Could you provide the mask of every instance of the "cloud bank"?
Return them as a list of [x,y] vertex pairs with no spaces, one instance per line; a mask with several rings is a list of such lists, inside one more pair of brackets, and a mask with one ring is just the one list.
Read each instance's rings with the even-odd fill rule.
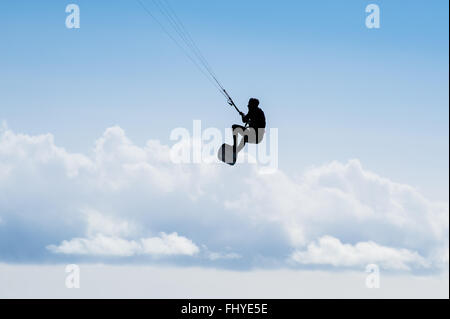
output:
[[283,267],[310,268],[327,266],[336,269],[361,269],[371,262],[383,268],[402,271],[437,271],[448,268],[448,204],[428,200],[413,187],[395,182],[366,170],[356,158],[345,163],[333,162],[308,169],[297,179],[280,170],[272,174],[259,174],[254,165],[244,164],[232,167],[218,163],[206,164],[175,164],[170,161],[170,147],[152,139],[143,146],[135,145],[120,127],[111,127],[105,131],[88,154],[72,153],[55,144],[52,134],[31,136],[17,133],[5,128],[0,133],[0,261],[32,262],[65,258],[90,258],[101,262],[113,257],[129,263],[168,260],[175,263],[207,266],[245,268],[258,267]]

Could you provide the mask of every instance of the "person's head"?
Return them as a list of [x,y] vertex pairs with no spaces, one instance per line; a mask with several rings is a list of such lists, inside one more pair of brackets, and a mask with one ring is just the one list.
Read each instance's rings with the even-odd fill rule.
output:
[[258,99],[254,98],[250,98],[248,103],[248,107],[249,109],[256,108],[258,107],[260,102],[259,101]]

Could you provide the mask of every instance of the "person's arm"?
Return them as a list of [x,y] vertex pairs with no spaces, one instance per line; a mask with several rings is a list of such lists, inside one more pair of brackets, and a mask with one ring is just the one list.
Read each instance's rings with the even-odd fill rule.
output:
[[245,120],[246,116],[243,112],[239,112],[239,113],[241,116],[242,122],[246,123],[245,122]]
[[245,123],[249,123],[250,119],[251,121],[252,114],[251,116],[251,112],[252,111],[249,111],[246,116],[245,114],[241,112],[240,114],[242,118],[242,121]]

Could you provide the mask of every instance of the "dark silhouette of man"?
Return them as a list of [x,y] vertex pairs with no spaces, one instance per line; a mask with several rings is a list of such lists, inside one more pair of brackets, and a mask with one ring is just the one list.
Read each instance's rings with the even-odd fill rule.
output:
[[[243,149],[246,143],[258,144],[262,141],[265,133],[266,122],[265,115],[261,108],[259,108],[259,100],[254,98],[250,98],[248,105],[248,113],[245,115],[244,113],[240,112],[241,117],[243,122],[246,123],[246,126],[242,126],[236,124],[232,126],[233,134],[233,150],[236,155]],[[238,145],[237,142],[238,135],[242,136],[241,140]]]

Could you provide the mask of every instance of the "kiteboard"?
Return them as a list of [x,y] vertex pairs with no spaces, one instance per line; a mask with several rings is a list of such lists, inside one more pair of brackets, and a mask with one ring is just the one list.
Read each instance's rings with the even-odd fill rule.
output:
[[218,159],[223,162],[233,166],[236,162],[237,154],[234,152],[233,147],[234,146],[225,143],[219,148],[218,153]]

